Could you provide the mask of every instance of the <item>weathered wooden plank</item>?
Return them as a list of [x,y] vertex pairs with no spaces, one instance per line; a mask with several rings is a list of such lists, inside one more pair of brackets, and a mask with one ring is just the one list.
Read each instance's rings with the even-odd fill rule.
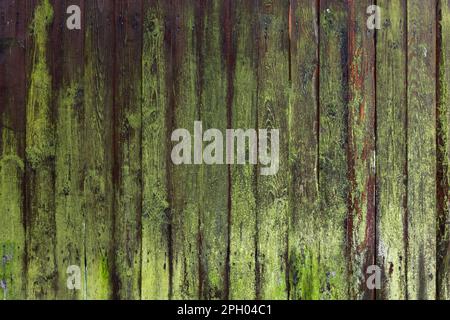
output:
[[376,84],[377,92],[377,215],[377,264],[382,270],[382,287],[377,292],[377,299],[406,299],[406,266],[407,246],[406,229],[406,212],[407,170],[406,119],[407,114],[406,91],[406,0],[383,0],[376,3],[382,10],[382,25],[377,34]]
[[320,208],[319,229],[316,236],[320,239],[320,270],[325,276],[321,281],[322,299],[344,299],[350,297],[348,278],[348,257],[346,250],[347,232],[351,231],[347,215],[347,199],[350,187],[347,178],[348,169],[346,156],[348,139],[347,122],[349,113],[347,106],[348,84],[348,57],[347,53],[348,31],[348,9],[346,1],[325,0],[320,2],[320,79],[319,86],[320,94],[319,123],[319,186]]
[[26,25],[25,2],[16,0],[14,1],[0,2],[0,255],[2,259],[0,263],[0,299],[25,299],[25,256],[24,203],[24,189],[25,127],[25,102],[26,94],[25,61],[26,57],[25,48]]
[[170,213],[168,187],[168,176],[167,171],[170,166],[167,162],[167,155],[170,151],[168,143],[169,139],[165,121],[168,110],[168,104],[166,84],[166,73],[169,67],[165,56],[167,52],[164,47],[165,31],[165,14],[163,1],[157,0],[153,1],[144,1],[143,53],[142,58],[142,85],[143,89],[142,96],[142,159],[143,181],[142,244],[142,299],[168,299],[169,295],[170,274],[169,270],[170,260],[170,238],[169,217]]
[[114,186],[114,242],[115,256],[113,284],[115,297],[122,299],[136,299],[141,297],[141,230],[142,196],[141,182],[142,178],[141,163],[142,159],[141,138],[141,98],[142,82],[141,78],[142,40],[142,0],[137,0],[115,1],[115,60],[114,105],[114,134],[113,138],[114,152],[113,180]]
[[85,32],[84,69],[84,137],[83,150],[84,174],[85,220],[86,224],[85,235],[86,265],[86,298],[91,299],[109,299],[113,297],[112,270],[114,261],[113,250],[113,188],[112,179],[113,157],[113,89],[114,57],[111,53],[114,49],[114,5],[113,1],[96,0],[94,1],[85,1]]
[[[84,59],[83,50],[84,36],[82,30],[69,30],[66,24],[67,15],[66,10],[71,5],[77,5],[83,13],[84,5],[84,0],[76,1],[52,1],[55,13],[53,28],[58,29],[52,39],[52,45],[55,56],[53,60],[54,68],[59,71],[53,77],[55,92],[55,152],[55,211],[56,233],[56,259],[58,275],[57,299],[79,299],[84,297],[85,288],[84,273],[84,220],[83,207],[84,203],[83,188],[83,180],[82,147],[84,142],[83,131],[84,103],[83,64]],[[67,271],[70,266],[76,266],[81,269],[81,289],[67,288]]]
[[[249,164],[231,167],[231,194],[230,244],[229,299],[256,299],[256,261],[255,257],[256,249],[255,241],[256,233],[256,166]],[[256,103],[257,83],[256,79],[257,57],[255,38],[256,23],[254,1],[241,1],[232,5],[233,18],[227,23],[234,26],[231,36],[231,40],[235,45],[235,68],[233,82],[233,101],[231,113],[232,127],[246,129],[256,128]],[[226,30],[230,32],[231,28]]]
[[348,0],[348,79],[349,83],[348,87],[347,144],[347,164],[348,168],[347,177],[349,183],[348,206],[346,225],[346,251],[348,259],[348,276],[350,299],[374,299],[375,290],[370,290],[366,284],[366,269],[375,263],[375,109],[375,30],[367,28],[367,8],[374,4],[374,0]]
[[27,66],[27,74],[28,86],[26,114],[26,200],[27,276],[27,298],[34,299],[50,299],[55,297],[58,276],[56,267],[55,246],[55,178],[54,174],[55,162],[55,136],[54,109],[52,104],[53,90],[52,78],[54,71],[50,62],[54,56],[49,44],[51,36],[50,28],[53,22],[54,12],[49,0],[27,2],[27,16],[29,28],[31,33],[26,45],[28,61]]
[[[195,94],[197,98],[197,120],[201,121],[204,132],[210,129],[217,129],[225,135],[226,128],[231,125],[231,110],[234,92],[233,80],[235,57],[232,39],[232,10],[230,1],[199,1],[195,3],[195,33],[196,81]],[[212,164],[207,164],[203,156],[203,163],[199,167],[199,173],[197,185],[199,192],[199,245],[200,299],[225,299],[228,295],[228,233],[229,229],[228,220],[231,208],[229,202],[229,173],[232,168],[220,163]],[[204,143],[204,148],[208,144]]]
[[[199,167],[192,165],[174,165],[169,155],[166,161],[170,164],[168,181],[169,181],[170,214],[171,254],[171,282],[170,297],[176,299],[200,299],[199,250],[199,240],[200,198],[198,187],[198,181]],[[167,64],[169,66],[166,79],[166,83],[168,94],[168,113],[166,119],[169,139],[175,129],[183,128],[189,131],[193,136],[193,123],[195,119],[199,119],[198,100],[196,96],[196,82],[197,62],[194,39],[195,31],[195,9],[192,3],[166,0],[167,26],[165,37]],[[169,141],[168,145],[172,147],[178,143]],[[192,158],[192,154],[187,155]]]
[[407,9],[408,23],[407,61],[408,65],[407,76],[408,88],[407,99],[408,127],[407,131],[408,177],[407,211],[408,231],[407,282],[407,297],[411,299],[434,299],[436,292],[436,142],[436,45],[436,14],[435,1],[431,0],[408,2]]
[[[279,166],[279,170],[273,175],[261,175],[261,169],[257,173],[257,208],[258,212],[257,221],[258,238],[257,257],[257,278],[258,284],[257,297],[263,299],[287,299],[287,249],[288,207],[288,139],[289,79],[289,44],[288,23],[289,1],[258,1],[257,6],[258,32],[258,68],[257,125],[259,129],[279,129],[279,159],[275,160]],[[273,153],[277,151],[268,146],[269,152]],[[270,136],[267,141],[271,142],[274,137]],[[259,169],[264,166],[260,164]]]
[[450,2],[447,0],[439,0],[437,10],[437,69],[437,77],[436,89],[437,95],[437,120],[436,124],[437,142],[437,219],[437,237],[436,275],[437,279],[436,288],[436,299],[448,300],[450,297],[450,284],[449,243],[450,239],[449,226],[449,201],[450,197],[449,178],[449,173],[450,135],[449,137],[450,110],[449,106],[450,102],[449,90],[450,76],[449,68],[450,46],[449,38],[450,34]]
[[318,87],[319,65],[319,25],[319,2],[315,0],[291,0],[289,17],[290,55],[290,75],[291,83],[289,121],[289,167],[290,177],[289,202],[290,208],[289,215],[289,299],[319,299],[321,292],[321,277],[319,266],[319,242],[317,237],[318,193],[318,107],[319,96]]

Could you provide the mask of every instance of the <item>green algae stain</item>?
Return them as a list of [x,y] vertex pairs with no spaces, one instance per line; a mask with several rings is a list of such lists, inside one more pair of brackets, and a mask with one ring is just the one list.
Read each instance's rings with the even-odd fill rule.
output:
[[140,113],[131,113],[126,116],[127,123],[132,129],[137,130],[141,128],[141,118],[142,118]]
[[302,250],[296,250],[291,252],[290,259],[290,265],[296,268],[295,270],[291,270],[290,275],[290,282],[293,288],[291,292],[291,296],[293,299],[308,300],[319,300],[321,296],[321,280],[323,280],[321,276],[318,256],[318,252],[306,247]]
[[16,155],[8,154],[10,155],[7,155],[0,157],[0,171],[4,165],[5,167],[8,163],[10,164],[14,164],[16,168],[20,169],[20,171],[24,172],[24,163],[23,159]]
[[23,257],[25,237],[23,227],[22,215],[23,215],[21,178],[23,174],[23,160],[15,154],[5,154],[0,160],[0,260],[0,286],[3,291],[3,296],[0,295],[0,299],[23,299]]
[[96,286],[95,290],[98,292],[98,296],[93,298],[95,299],[107,297],[110,290],[110,284],[109,284],[111,280],[110,268],[109,264],[110,264],[106,255],[101,255],[101,256],[95,265],[98,269],[96,273],[101,279],[100,280],[96,282]]
[[23,261],[25,237],[23,225],[23,194],[22,182],[24,170],[24,160],[17,154],[20,143],[20,136],[14,132],[9,130],[2,130],[0,150],[0,299],[24,299],[24,281],[23,277],[24,269]]
[[10,242],[1,243],[0,250],[0,288],[4,294],[0,295],[0,299],[5,299],[8,297],[8,293],[12,290],[12,283],[14,280],[13,276],[15,273],[15,268],[14,263],[17,258],[17,254],[15,248],[15,244]]
[[166,150],[161,142],[166,140],[165,133],[166,95],[164,78],[160,76],[165,74],[164,41],[164,24],[160,7],[153,10],[148,10],[144,20],[144,25],[142,65],[142,86],[143,90],[142,101],[142,168],[143,172],[142,237],[142,299],[167,299],[169,295],[169,285],[168,236],[167,232],[169,223],[167,215],[169,205],[167,198],[165,154]]
[[[83,241],[79,241],[83,236],[83,228],[84,220],[82,207],[84,203],[83,193],[81,189],[81,182],[83,179],[81,176],[81,165],[79,158],[81,154],[80,141],[80,126],[77,116],[77,109],[82,103],[82,89],[75,81],[70,84],[60,89],[57,103],[58,107],[58,115],[56,131],[55,178],[55,213],[56,231],[57,261],[58,271],[60,275],[66,273],[66,268],[71,264],[80,265],[83,258]],[[81,298],[82,291],[66,291],[66,277],[59,277],[58,298]]]
[[289,182],[287,166],[288,153],[287,136],[289,93],[289,58],[287,51],[289,40],[287,35],[288,23],[288,16],[283,13],[288,3],[284,1],[267,3],[265,8],[258,12],[258,31],[264,39],[264,47],[258,47],[259,63],[257,68],[258,76],[258,103],[257,120],[260,127],[265,128],[280,128],[280,170],[276,176],[264,176],[258,177],[257,209],[258,213],[257,225],[258,235],[258,242],[257,267],[259,280],[257,298],[262,299],[286,299],[288,291],[287,284],[287,265],[285,257],[287,246],[286,236],[288,229],[288,216],[289,212],[288,195],[288,188]]
[[53,20],[53,9],[48,0],[42,0],[35,10],[34,18],[31,25],[31,31],[34,41],[34,48],[32,60],[32,67],[27,106],[27,149],[26,147],[27,160],[34,169],[38,167],[47,159],[54,156],[55,152],[54,134],[50,119],[51,89],[51,78],[46,60],[48,36],[48,28]]
[[[448,56],[449,52],[448,39],[448,32],[450,28],[450,3],[440,2],[441,16],[440,26],[439,30],[441,39],[440,65],[438,79],[439,88],[438,111],[439,116],[438,119],[437,133],[439,145],[437,145],[440,164],[441,178],[438,182],[439,193],[441,193],[442,199],[440,200],[442,208],[438,215],[438,221],[439,225],[443,225],[448,216],[449,204],[449,192],[448,188],[449,172],[449,122],[449,93],[448,82],[449,78],[448,67]],[[437,299],[447,300],[450,294],[449,274],[448,251],[449,235],[450,231],[447,223],[437,239]]]
[[378,34],[377,49],[377,145],[382,146],[377,149],[376,161],[377,171],[377,189],[378,199],[377,217],[379,234],[377,235],[378,243],[377,261],[379,266],[384,266],[384,276],[382,290],[377,290],[377,298],[388,299],[406,299],[405,266],[404,227],[403,223],[404,217],[403,200],[406,194],[404,171],[404,163],[406,148],[404,119],[406,111],[405,95],[404,91],[406,59],[405,49],[402,45],[405,41],[403,14],[403,4],[398,1],[382,0],[379,4],[384,10],[385,25]]
[[33,41],[30,54],[30,70],[27,102],[26,109],[27,125],[26,136],[26,158],[31,170],[29,176],[30,188],[29,229],[29,243],[27,247],[28,261],[27,292],[29,298],[55,298],[54,288],[58,275],[55,269],[56,265],[53,248],[55,243],[54,198],[54,168],[53,163],[55,155],[55,137],[53,120],[51,114],[52,92],[52,81],[47,63],[47,56],[48,32],[53,20],[53,9],[48,0],[43,0],[36,6],[30,29]]
[[319,249],[323,274],[321,284],[322,290],[321,299],[339,299],[348,298],[348,283],[346,275],[345,236],[343,227],[347,213],[347,198],[349,187],[347,179],[346,146],[346,115],[348,108],[346,101],[347,85],[342,71],[347,67],[345,51],[347,47],[347,21],[346,8],[342,2],[326,1],[321,6],[320,29],[320,36],[323,41],[320,42],[320,58],[322,62],[320,69],[320,118],[319,165],[321,173],[319,177],[320,205],[321,219],[318,237],[320,240]]

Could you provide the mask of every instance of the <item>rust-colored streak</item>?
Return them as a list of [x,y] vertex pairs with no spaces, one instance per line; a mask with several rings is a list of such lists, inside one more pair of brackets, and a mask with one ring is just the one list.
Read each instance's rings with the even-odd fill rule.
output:
[[[347,178],[349,182],[349,187],[347,199],[347,203],[348,209],[346,221],[346,243],[347,265],[348,280],[350,284],[353,271],[353,241],[354,219],[355,212],[359,212],[358,199],[354,199],[354,191],[357,186],[356,182],[355,163],[355,150],[353,138],[353,117],[352,110],[347,110],[348,114],[347,123]],[[348,20],[348,43],[347,47],[348,53],[348,75],[350,90],[348,91],[347,104],[349,109],[349,101],[352,101],[352,90],[359,84],[352,81],[355,76],[356,71],[353,61],[354,60],[356,40],[355,29],[355,10],[353,0],[348,0],[347,7],[349,13]],[[349,296],[354,296],[350,286],[349,287]]]
[[[348,132],[347,157],[349,189],[348,197],[347,236],[348,271],[353,280],[353,272],[356,272],[355,268],[362,268],[361,272],[365,275],[365,269],[374,262],[375,252],[375,175],[372,160],[375,150],[375,142],[373,137],[375,133],[375,118],[374,97],[375,93],[374,84],[374,70],[371,66],[374,62],[374,58],[371,54],[374,50],[374,37],[370,33],[361,35],[360,31],[360,24],[366,23],[364,17],[358,10],[362,7],[357,1],[349,0],[348,5],[348,95]],[[362,227],[365,229],[363,239],[356,239],[358,230]],[[360,291],[365,292],[364,296],[368,298],[366,285],[362,282]],[[364,182],[356,178],[361,170],[365,175]],[[364,255],[362,259],[363,263],[356,267],[355,263],[360,255]],[[360,226],[363,222],[363,209],[364,205],[366,209],[365,226]],[[350,296],[354,296],[355,292],[350,292]]]

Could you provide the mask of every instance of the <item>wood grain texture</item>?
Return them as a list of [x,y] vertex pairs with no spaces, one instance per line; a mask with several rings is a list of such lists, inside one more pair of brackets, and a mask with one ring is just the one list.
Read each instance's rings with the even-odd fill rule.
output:
[[[255,167],[251,165],[231,166],[231,190],[228,195],[231,199],[230,238],[229,277],[229,299],[256,299],[256,235],[256,181],[258,173]],[[232,7],[233,16],[230,22],[234,27],[228,29],[230,40],[234,45],[235,59],[233,82],[232,86],[233,90],[231,115],[231,121],[232,127],[245,129],[256,128],[257,88],[257,75],[256,71],[257,63],[257,46],[255,36],[257,23],[254,2],[250,1],[237,2]]]
[[383,271],[382,289],[377,292],[379,299],[406,299],[407,237],[406,211],[407,173],[406,134],[407,130],[406,71],[406,39],[407,35],[406,22],[406,1],[378,1],[378,3],[383,9],[382,29],[377,32],[377,58],[376,62],[377,90],[377,229],[377,264]]
[[[83,171],[83,157],[84,100],[83,64],[84,58],[84,35],[82,30],[69,30],[66,26],[66,8],[72,4],[78,5],[80,9],[84,10],[84,1],[57,1],[52,3],[55,13],[53,29],[58,35],[52,37],[55,56],[53,60],[56,72],[53,78],[55,85],[55,165],[55,212],[56,234],[56,262],[59,275],[65,275],[70,266],[84,266],[85,254],[84,242],[85,234],[84,206]],[[82,277],[80,290],[68,290],[66,277],[58,277],[57,299],[79,299],[84,297],[86,283]]]
[[263,176],[258,171],[257,186],[257,278],[257,298],[264,299],[286,299],[288,295],[287,266],[288,194],[288,140],[289,80],[289,27],[288,23],[289,1],[258,1],[257,6],[257,17],[258,21],[257,32],[258,41],[257,92],[257,129],[280,129],[279,146],[279,170],[277,174],[272,176]]
[[141,252],[142,186],[142,115],[141,111],[142,81],[141,61],[142,57],[142,0],[128,0],[126,1],[115,1],[114,15],[115,33],[114,94],[113,116],[114,120],[113,144],[114,154],[113,176],[114,192],[114,265],[113,269],[114,297],[121,299],[138,299],[141,295]]
[[435,89],[436,79],[436,24],[435,0],[407,2],[407,26],[408,30],[407,53],[407,159],[408,182],[407,205],[408,240],[407,297],[411,299],[434,299],[436,295],[436,223],[437,219],[436,210],[436,93]]
[[97,0],[93,1],[85,1],[84,80],[84,115],[83,156],[85,209],[85,260],[86,298],[91,299],[109,299],[113,297],[113,263],[114,259],[113,244],[113,170],[113,133],[114,123],[113,119],[114,79],[114,57],[110,54],[114,49],[114,5],[112,1]]
[[438,22],[437,29],[437,82],[436,86],[437,102],[437,122],[436,126],[437,142],[437,231],[437,240],[436,273],[437,281],[436,285],[437,299],[445,300],[449,299],[450,290],[449,267],[449,222],[450,221],[449,214],[449,157],[450,153],[449,126],[450,121],[449,96],[448,85],[450,78],[448,57],[450,57],[450,50],[448,34],[450,29],[450,2],[446,1],[438,1],[437,12],[437,17]]
[[[203,131],[213,128],[225,132],[231,120],[231,111],[233,99],[235,54],[232,39],[232,1],[200,1],[195,4],[195,42],[196,73],[197,119],[202,122]],[[201,299],[226,299],[228,295],[228,262],[228,244],[229,230],[228,221],[231,209],[229,201],[229,167],[222,165],[201,165],[199,169],[197,187],[199,191],[199,273],[199,293]]]
[[56,70],[52,67],[52,62],[55,55],[49,41],[53,35],[52,28],[54,17],[54,9],[49,0],[27,1],[27,16],[30,32],[27,43],[27,78],[26,133],[26,173],[27,177],[26,192],[27,270],[27,298],[36,299],[50,299],[56,297],[58,278],[56,255],[55,187],[55,113],[53,101],[55,87],[53,80]]
[[[171,215],[171,241],[172,245],[171,286],[170,297],[176,299],[200,299],[202,291],[200,285],[200,272],[201,264],[199,252],[200,246],[200,206],[199,173],[200,167],[192,165],[177,166],[172,163],[169,152],[166,162],[170,164],[170,184],[169,188]],[[198,101],[196,91],[196,78],[198,67],[198,61],[196,57],[195,34],[195,3],[172,1],[166,3],[167,7],[168,19],[166,34],[167,57],[170,68],[167,73],[166,82],[168,89],[168,104],[169,110],[167,119],[169,140],[173,130],[180,128],[187,129],[193,135],[194,120],[199,119]],[[173,146],[172,142],[168,140],[168,145]]]
[[347,123],[349,114],[347,105],[348,87],[348,56],[347,52],[348,36],[348,9],[346,1],[333,1],[320,1],[320,73],[319,146],[319,181],[320,203],[320,229],[318,230],[320,239],[320,255],[322,272],[326,273],[320,286],[325,289],[322,294],[323,299],[344,299],[350,297],[349,266],[350,260],[346,248],[348,248],[348,234],[351,230],[351,223],[348,219],[347,200],[351,185],[347,179],[348,169],[347,159],[348,129]]
[[322,291],[321,284],[322,274],[319,268],[319,254],[320,242],[316,235],[317,228],[320,224],[318,205],[319,198],[318,181],[318,157],[319,73],[319,1],[311,0],[303,0],[290,2],[289,23],[290,53],[290,77],[291,89],[289,98],[290,102],[289,117],[289,166],[290,170],[289,209],[289,298],[294,299],[319,299]]
[[375,261],[375,156],[375,30],[367,29],[367,8],[375,3],[371,0],[365,1],[348,1],[348,43],[347,47],[348,55],[348,82],[347,149],[347,175],[349,183],[348,204],[347,202],[348,212],[346,220],[346,251],[349,258],[348,264],[348,277],[350,285],[349,291],[351,299],[373,299],[376,291],[368,289],[366,271]]
[[26,280],[23,276],[26,270],[25,261],[26,257],[24,213],[24,197],[25,167],[24,163],[25,147],[25,124],[26,90],[25,67],[26,54],[25,50],[26,24],[25,3],[21,1],[0,2],[0,12],[1,16],[0,25],[0,255],[1,259],[0,266],[0,284],[1,288],[0,299],[24,299]]
[[171,252],[170,243],[170,217],[168,176],[167,170],[170,166],[166,162],[169,149],[166,144],[162,143],[170,139],[166,124],[166,116],[169,110],[167,102],[168,89],[165,76],[170,66],[165,58],[166,52],[164,47],[165,33],[165,23],[166,13],[163,1],[144,1],[143,47],[142,60],[142,174],[143,178],[142,227],[142,299],[169,299],[170,281],[170,256]]

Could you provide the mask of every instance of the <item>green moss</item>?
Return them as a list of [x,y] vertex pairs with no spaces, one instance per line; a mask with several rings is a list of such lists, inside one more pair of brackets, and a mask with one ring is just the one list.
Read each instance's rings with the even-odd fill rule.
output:
[[[408,291],[410,299],[434,299],[436,294],[436,169],[436,122],[435,53],[435,40],[429,34],[434,34],[435,26],[435,9],[428,6],[426,2],[421,1],[408,4],[408,32],[416,36],[409,38],[408,47],[408,169],[408,204],[409,226],[408,233],[409,237],[408,258]],[[421,18],[422,24],[415,23]]]
[[[199,175],[200,168],[196,166],[172,166],[172,181],[178,181],[173,184],[170,213],[172,222],[173,264],[173,275],[172,280],[173,286],[172,299],[197,299],[201,297],[199,290],[200,269],[199,244],[198,238],[201,227],[199,223],[202,197],[199,193],[200,186]],[[174,97],[175,111],[173,117],[174,122],[177,128],[192,128],[193,120],[198,119],[198,100],[196,75],[198,70],[196,51],[196,21],[193,3],[182,1],[175,9],[174,15],[179,15],[179,26],[174,47],[179,49],[174,59],[176,72],[174,73],[176,86],[163,89],[169,93],[166,97]]]
[[[25,299],[24,285],[25,279],[23,276],[24,272],[23,260],[25,253],[25,235],[23,221],[23,185],[24,161],[18,154],[23,143],[21,141],[22,135],[15,130],[0,130],[1,137],[0,140],[0,283],[0,299]],[[8,110],[14,110],[15,105],[7,106],[3,115],[3,120],[8,118]]]
[[141,128],[141,114],[139,113],[130,113],[132,114],[128,114],[126,118],[127,118],[127,122],[129,126],[133,129],[137,130],[137,129]]
[[297,246],[293,249],[291,249],[290,260],[291,269],[289,282],[290,281],[292,287],[291,294],[292,299],[309,300],[318,300],[321,296],[321,280],[323,280],[319,271],[319,261],[317,252],[305,247],[300,250]]
[[[69,264],[81,265],[84,258],[84,241],[80,241],[84,236],[84,222],[83,207],[85,203],[82,187],[83,176],[82,165],[80,159],[82,155],[81,140],[81,123],[78,116],[78,111],[81,107],[83,95],[77,80],[77,70],[72,70],[70,76],[66,70],[64,76],[72,79],[71,83],[61,86],[56,103],[57,108],[55,166],[55,202],[56,258],[58,273],[64,275]],[[58,299],[80,299],[84,290],[84,282],[82,282],[82,290],[71,292],[66,289],[66,277],[58,277]]]
[[27,146],[26,150],[27,160],[35,170],[39,166],[46,160],[54,156],[55,152],[54,133],[50,118],[51,100],[51,78],[47,64],[47,54],[48,28],[53,20],[53,9],[48,0],[42,0],[35,10],[33,20],[31,24],[31,30],[34,41],[31,76],[28,94],[27,109]]
[[3,281],[3,294],[0,299],[24,299],[24,294],[23,261],[25,238],[22,219],[23,215],[23,208],[22,203],[23,199],[22,190],[23,160],[14,154],[5,154],[0,160],[0,264],[0,281]]
[[257,82],[258,90],[257,105],[258,123],[260,128],[275,128],[281,130],[279,155],[280,169],[276,176],[258,176],[257,193],[257,205],[258,215],[257,228],[258,232],[257,265],[259,271],[260,281],[258,285],[258,299],[286,299],[288,291],[286,275],[288,266],[282,257],[287,254],[287,239],[289,212],[288,193],[289,185],[288,162],[288,133],[289,95],[290,91],[289,82],[289,55],[286,49],[289,45],[288,30],[288,16],[285,10],[289,5],[288,1],[275,1],[258,11],[258,32],[264,40],[264,46],[257,47],[259,60],[257,68],[258,75]]
[[5,155],[1,157],[0,158],[0,171],[2,168],[2,166],[8,163],[12,163],[13,164],[22,171],[24,170],[24,163],[23,159],[16,155],[15,155],[9,154],[11,155]]
[[110,289],[110,284],[109,284],[111,280],[110,269],[110,263],[108,260],[107,256],[101,256],[101,259],[99,265],[99,269],[97,274],[101,276],[101,280],[100,280],[96,283],[101,286],[97,288],[96,289],[98,293],[100,297],[106,297],[109,295]]
[[321,7],[320,44],[320,103],[319,180],[320,203],[319,210],[321,216],[317,223],[318,233],[317,238],[321,240],[318,245],[319,255],[321,259],[321,299],[343,299],[348,298],[348,282],[346,270],[347,262],[345,251],[345,234],[343,227],[348,213],[347,202],[349,187],[347,176],[348,171],[346,153],[347,120],[345,116],[348,112],[348,106],[345,100],[348,87],[342,71],[347,67],[343,54],[347,48],[348,43],[347,30],[348,23],[345,3],[338,1],[328,1]]
[[28,259],[27,293],[29,298],[54,298],[56,293],[53,289],[56,284],[57,273],[55,268],[56,264],[54,252],[55,238],[54,203],[55,192],[54,187],[54,173],[55,143],[54,122],[52,116],[52,81],[47,63],[48,30],[53,20],[53,10],[49,0],[42,0],[35,8],[32,22],[30,26],[32,37],[31,57],[27,104],[26,109],[26,159],[32,170],[29,177],[33,191],[30,195],[29,227],[27,231],[29,232]]
[[[448,60],[450,51],[449,43],[450,19],[450,3],[440,0],[439,4],[441,12],[441,19],[439,27],[441,40],[439,73],[438,77],[439,85],[439,102],[438,106],[439,116],[438,120],[439,124],[438,129],[436,133],[441,142],[438,146],[438,153],[441,157],[442,177],[444,181],[438,181],[438,188],[445,188],[450,178],[449,161],[450,135],[449,124],[450,110],[448,104],[450,103],[449,88],[448,84],[450,77]],[[449,299],[450,293],[450,284],[449,280],[450,274],[450,265],[448,262],[448,244],[450,240],[450,229],[447,223],[441,234],[438,234],[437,241],[437,267],[438,271],[437,278],[437,298],[443,300]],[[439,200],[443,206],[442,212],[438,212],[438,224],[443,225],[448,217],[447,213],[449,209],[449,194],[450,190],[443,190],[443,198]]]
[[383,18],[386,22],[378,33],[377,54],[377,144],[382,147],[377,148],[377,161],[378,227],[378,252],[377,263],[380,267],[384,267],[383,290],[378,291],[379,298],[392,299],[406,299],[406,295],[404,225],[404,213],[403,204],[406,197],[406,188],[404,183],[407,179],[404,175],[406,150],[406,138],[405,115],[407,114],[405,96],[406,59],[407,55],[404,46],[406,35],[404,31],[404,3],[398,1],[382,0],[377,4],[383,8]]

